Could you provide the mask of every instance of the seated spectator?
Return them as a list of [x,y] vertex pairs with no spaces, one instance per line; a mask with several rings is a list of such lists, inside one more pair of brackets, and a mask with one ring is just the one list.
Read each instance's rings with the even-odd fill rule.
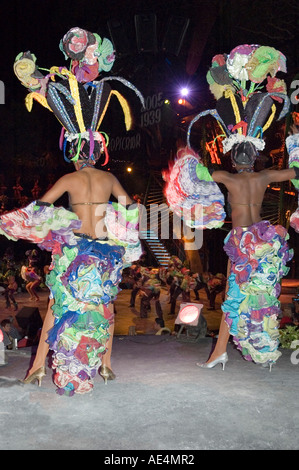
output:
[[14,327],[9,319],[3,319],[1,323],[1,329],[3,333],[4,338],[3,343],[4,341],[4,346],[8,349],[12,349],[14,340],[20,341],[18,340],[22,339],[22,336],[20,332],[19,332],[17,328]]

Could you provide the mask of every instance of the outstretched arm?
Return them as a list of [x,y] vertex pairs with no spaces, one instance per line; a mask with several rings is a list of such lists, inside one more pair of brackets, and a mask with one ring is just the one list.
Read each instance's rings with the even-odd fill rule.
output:
[[71,182],[71,179],[69,174],[68,174],[61,177],[39,200],[41,201],[53,204],[56,200],[60,198],[65,192],[69,191]]
[[290,169],[278,170],[264,170],[263,172],[266,176],[268,180],[269,183],[288,181],[296,178],[296,173],[294,168],[288,168]]
[[[296,178],[296,172],[294,168],[288,168],[290,169],[278,170],[262,170],[259,174],[266,179],[266,183],[268,184],[276,182],[280,182],[292,180],[292,179]],[[234,174],[224,171],[214,171],[212,175],[213,180],[217,183],[221,183],[227,186],[234,178]]]

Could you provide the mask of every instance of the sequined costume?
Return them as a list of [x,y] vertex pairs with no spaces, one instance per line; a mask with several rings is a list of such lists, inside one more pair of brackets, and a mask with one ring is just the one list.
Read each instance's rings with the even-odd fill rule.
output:
[[108,328],[113,322],[113,315],[108,308],[108,304],[115,299],[118,293],[123,268],[141,256],[141,248],[138,236],[138,209],[133,207],[128,210],[113,203],[107,206],[105,221],[108,233],[108,239],[92,239],[82,234],[74,234],[73,230],[78,229],[81,223],[75,214],[63,208],[56,208],[52,205],[35,201],[26,207],[1,216],[0,233],[13,240],[21,238],[34,242],[41,248],[52,252],[52,262],[46,282],[55,301],[52,307],[55,319],[54,326],[47,335],[50,348],[54,351],[52,368],[56,370],[54,380],[60,394],[87,393],[93,386],[93,380],[100,365],[102,356],[106,349],[106,343],[109,338]]

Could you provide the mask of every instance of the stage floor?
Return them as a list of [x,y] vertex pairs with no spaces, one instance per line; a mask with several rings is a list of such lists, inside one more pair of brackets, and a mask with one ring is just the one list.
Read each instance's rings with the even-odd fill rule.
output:
[[[31,347],[6,352],[7,365],[0,367],[0,394],[1,450],[103,450],[99,458],[111,457],[114,450],[130,455],[130,451],[153,450],[157,451],[172,450],[190,454],[197,450],[259,450],[298,449],[298,411],[299,363],[299,352],[281,349],[282,355],[271,371],[253,363],[245,361],[230,342],[228,349],[229,361],[223,371],[220,365],[211,370],[205,370],[196,366],[196,361],[204,362],[208,357],[213,345],[213,338],[205,337],[194,343],[178,341],[175,336],[156,336],[145,331],[151,328],[155,315],[151,310],[149,319],[141,319],[128,306],[129,291],[123,291],[123,306],[119,298],[116,304],[116,331],[125,331],[114,336],[112,365],[117,378],[106,385],[100,376],[96,377],[93,391],[85,395],[76,395],[71,398],[57,395],[52,380],[52,371],[47,364],[47,374],[40,388],[35,384],[24,385],[18,381],[24,377],[33,357]],[[221,318],[221,310],[206,312],[207,318],[212,312],[213,320],[207,322],[211,325]],[[141,332],[135,336],[128,336],[129,325],[135,325]],[[166,296],[164,305],[166,321],[174,323],[165,309],[169,307]],[[42,303],[46,303],[46,298],[39,303],[40,311]]]
[[152,335],[126,336],[119,335],[114,338],[113,353],[113,368],[117,378],[106,385],[100,376],[96,377],[93,391],[89,394],[70,397],[57,396],[52,379],[52,372],[50,367],[40,389],[36,384],[24,385],[17,380],[23,378],[31,359],[31,349],[26,348],[6,354],[8,365],[0,367],[0,386],[1,390],[0,411],[1,433],[0,449],[15,450],[102,450],[102,456],[111,456],[111,452],[118,450],[130,455],[131,450],[176,450],[191,454],[193,450],[259,450],[298,449],[298,409],[299,365],[291,364],[291,350],[282,350],[282,356],[271,371],[244,360],[231,343],[228,349],[229,360],[223,372],[220,364],[210,371],[196,367],[196,361],[206,361],[212,346],[212,338],[204,338],[195,343],[180,342],[173,336],[156,336]]

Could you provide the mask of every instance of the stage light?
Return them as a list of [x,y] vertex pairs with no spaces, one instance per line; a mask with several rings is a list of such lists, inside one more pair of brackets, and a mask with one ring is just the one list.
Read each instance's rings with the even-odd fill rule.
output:
[[180,340],[194,342],[201,338],[206,336],[207,330],[207,324],[206,320],[202,314],[201,316],[201,311],[203,307],[203,304],[187,303],[181,303],[179,312],[175,321],[175,324],[180,325],[180,328],[177,334],[177,339]]
[[178,100],[178,104],[183,105],[185,104],[185,100],[183,98],[179,98]]
[[175,324],[186,324],[194,326],[197,326],[199,317],[201,312],[202,307],[203,309],[203,304],[181,303],[179,312],[177,317],[175,321]]
[[127,167],[127,169],[126,169],[128,173],[131,173],[132,172],[132,168],[131,167]]
[[189,92],[189,89],[187,87],[183,87],[181,90],[181,95],[184,96],[188,96]]
[[164,102],[164,104],[170,104],[170,100],[169,99],[165,99]]

